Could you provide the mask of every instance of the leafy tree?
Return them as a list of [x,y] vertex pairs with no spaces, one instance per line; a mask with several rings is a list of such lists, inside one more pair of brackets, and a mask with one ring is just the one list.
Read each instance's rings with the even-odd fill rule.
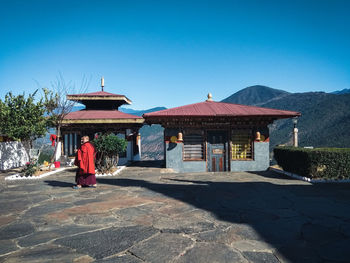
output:
[[0,101],[0,132],[16,140],[20,140],[24,146],[30,159],[30,149],[32,148],[32,144],[34,140],[45,135],[50,124],[45,116],[46,108],[42,98],[38,102],[34,101],[37,90],[33,94],[29,94],[27,98],[24,93],[21,95],[15,96],[10,92],[5,95],[4,101]]
[[92,141],[95,147],[97,152],[96,161],[96,166],[97,170],[103,173],[110,171],[112,167],[117,165],[119,158],[119,154],[125,152],[127,145],[127,141],[113,134],[109,134],[107,135],[103,135],[99,136]]

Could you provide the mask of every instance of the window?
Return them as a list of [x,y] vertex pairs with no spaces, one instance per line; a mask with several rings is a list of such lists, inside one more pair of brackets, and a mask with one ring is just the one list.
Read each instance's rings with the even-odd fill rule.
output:
[[204,143],[203,136],[200,134],[189,133],[191,134],[184,134],[183,143],[184,143],[183,158],[185,160],[204,160]]
[[232,138],[232,160],[249,160],[253,159],[252,150],[252,134],[251,130],[235,130],[237,131],[233,131]]

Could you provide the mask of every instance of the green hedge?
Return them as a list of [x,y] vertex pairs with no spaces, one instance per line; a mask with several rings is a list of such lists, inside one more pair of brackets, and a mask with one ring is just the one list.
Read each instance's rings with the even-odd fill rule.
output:
[[279,165],[286,171],[300,175],[305,177],[321,179],[350,179],[350,148],[320,148],[310,149],[291,147],[276,147],[274,150],[274,157]]

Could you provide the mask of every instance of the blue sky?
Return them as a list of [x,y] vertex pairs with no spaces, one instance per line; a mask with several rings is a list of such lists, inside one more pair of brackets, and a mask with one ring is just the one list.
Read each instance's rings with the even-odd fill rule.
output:
[[132,109],[145,109],[158,106],[173,107],[205,100],[208,92],[212,92],[214,100],[221,100],[245,87],[258,84],[291,92],[324,91],[329,92],[350,87],[350,0],[298,0],[252,1],[248,0],[230,1],[145,1],[74,1],[0,0],[0,98],[10,91],[16,94],[33,92],[39,85],[48,87],[61,72],[66,81],[72,81],[78,90],[84,77],[91,80],[87,92],[100,90],[100,77],[105,76],[105,91],[125,95],[133,101]]

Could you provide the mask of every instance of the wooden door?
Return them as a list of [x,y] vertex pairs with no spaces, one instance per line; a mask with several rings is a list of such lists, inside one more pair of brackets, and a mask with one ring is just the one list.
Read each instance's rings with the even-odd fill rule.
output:
[[212,172],[227,171],[227,160],[226,156],[227,140],[227,135],[225,131],[208,131],[207,138],[208,138],[207,147],[207,163],[208,171]]

